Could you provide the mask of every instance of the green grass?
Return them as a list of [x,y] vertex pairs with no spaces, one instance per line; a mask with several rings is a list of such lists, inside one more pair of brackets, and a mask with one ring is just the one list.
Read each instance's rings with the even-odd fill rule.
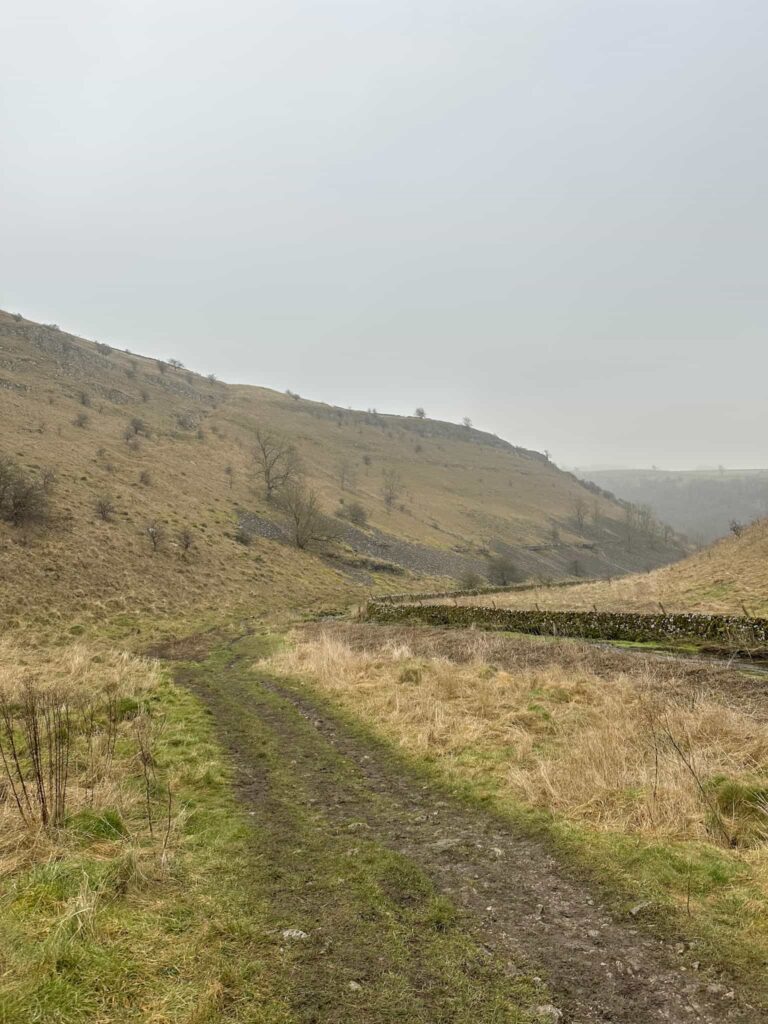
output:
[[254,854],[251,828],[234,803],[227,766],[213,737],[209,717],[194,697],[166,682],[153,698],[155,712],[165,723],[157,754],[159,776],[174,778],[174,814],[182,810],[182,826],[169,842],[172,858],[167,870],[159,865],[159,839],[152,846],[137,820],[126,824],[116,809],[73,816],[52,858],[3,880],[1,906],[4,926],[0,938],[0,1020],[5,1024],[150,1020],[161,1022],[250,1021],[271,1024],[290,1020],[282,995],[277,990],[274,942],[267,936],[267,914],[261,894],[258,858]]

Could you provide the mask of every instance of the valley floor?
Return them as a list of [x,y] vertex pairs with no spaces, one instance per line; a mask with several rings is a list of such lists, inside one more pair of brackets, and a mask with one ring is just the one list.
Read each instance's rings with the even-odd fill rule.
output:
[[[684,955],[672,937],[660,938],[628,914],[623,919],[612,913],[604,896],[553,853],[552,843],[536,837],[493,808],[459,796],[435,776],[406,761],[307,687],[273,675],[253,662],[264,641],[244,637],[218,665],[184,665],[176,675],[211,707],[219,733],[237,763],[239,793],[259,823],[263,855],[274,864],[273,894],[285,908],[284,924],[306,933],[292,962],[293,1012],[295,1021],[350,1022],[503,1020],[626,1021],[758,1021],[760,1013]],[[370,868],[386,864],[385,875],[377,875],[375,907],[370,905]]]
[[[263,628],[239,636],[218,630],[156,644],[151,653],[165,666],[147,691],[157,725],[153,791],[145,790],[128,745],[123,753],[128,790],[113,797],[127,821],[98,809],[76,815],[91,831],[65,829],[58,848],[8,847],[0,882],[0,1024],[434,1024],[652,1024],[656,1021],[758,1024],[768,1006],[759,971],[766,958],[764,865],[745,817],[738,851],[709,841],[710,820],[680,765],[663,768],[674,787],[668,818],[655,792],[651,825],[642,817],[642,785],[625,785],[614,807],[603,793],[599,812],[565,792],[563,776],[579,774],[557,743],[574,725],[598,747],[606,738],[589,730],[629,701],[634,686],[651,702],[663,693],[665,713],[708,728],[716,745],[762,743],[766,714],[762,683],[739,674],[671,663],[642,670],[637,658],[573,643],[459,631],[346,623],[305,623],[286,639]],[[545,766],[546,793],[523,775],[537,759]],[[527,802],[512,794],[511,770],[529,787]],[[525,733],[534,738],[522,762],[513,746]],[[692,830],[693,842],[672,834],[677,817]],[[156,817],[154,837],[141,822],[145,810]],[[731,733],[716,736],[716,722],[725,722]]]

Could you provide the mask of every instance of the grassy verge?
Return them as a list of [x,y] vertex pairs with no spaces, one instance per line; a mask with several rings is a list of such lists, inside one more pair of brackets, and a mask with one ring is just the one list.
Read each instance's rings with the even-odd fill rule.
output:
[[[768,868],[764,831],[764,776],[759,767],[766,729],[748,715],[740,715],[692,693],[677,706],[639,688],[637,697],[626,680],[610,683],[584,674],[522,671],[518,677],[488,664],[457,665],[440,659],[414,658],[404,646],[375,647],[363,654],[314,640],[276,654],[267,669],[310,685],[327,707],[341,709],[348,724],[392,745],[415,768],[443,781],[455,793],[513,819],[527,830],[545,834],[578,869],[587,873],[602,887],[620,913],[630,914],[638,924],[688,941],[687,957],[729,971],[765,998],[761,976],[768,954]],[[670,737],[690,756],[705,792],[671,746]],[[654,753],[661,765],[655,778]],[[725,841],[721,826],[735,846]]]
[[[73,816],[54,838],[46,842],[39,858],[28,856],[24,869],[8,871],[2,879],[3,930],[0,936],[0,1020],[5,1024],[137,1020],[159,1022],[255,1021],[271,1024],[290,1019],[275,985],[274,952],[263,932],[267,914],[260,897],[258,858],[254,857],[249,827],[235,805],[221,751],[213,739],[209,717],[196,699],[164,680],[149,695],[153,719],[161,726],[154,748],[158,792],[151,793],[157,812],[154,837],[147,835],[141,774],[127,770],[120,777],[121,806]],[[173,795],[170,833],[163,817],[164,787],[170,782]]]

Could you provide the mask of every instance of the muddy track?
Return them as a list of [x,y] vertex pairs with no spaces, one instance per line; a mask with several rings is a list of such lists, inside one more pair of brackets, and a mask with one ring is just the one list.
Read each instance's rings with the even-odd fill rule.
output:
[[613,918],[596,893],[562,866],[543,842],[517,832],[513,826],[451,798],[443,789],[412,773],[380,747],[361,738],[303,691],[272,679],[234,674],[214,689],[195,686],[215,716],[222,739],[229,746],[239,770],[241,799],[264,810],[270,786],[269,772],[240,739],[247,733],[249,719],[268,731],[302,787],[313,810],[321,815],[337,835],[363,833],[413,861],[466,914],[467,926],[490,952],[515,964],[524,964],[547,981],[564,1024],[680,1022],[764,1022],[764,1014],[742,1002],[729,986],[689,967],[678,946],[652,937],[633,921]]

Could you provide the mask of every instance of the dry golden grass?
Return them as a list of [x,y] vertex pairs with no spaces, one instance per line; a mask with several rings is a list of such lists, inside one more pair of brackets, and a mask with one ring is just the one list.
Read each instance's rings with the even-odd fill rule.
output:
[[566,609],[612,611],[658,612],[662,608],[669,612],[696,612],[763,616],[768,615],[768,520],[762,520],[747,529],[741,537],[728,537],[678,563],[641,575],[630,575],[610,581],[595,582],[564,588],[550,587],[456,599],[461,604],[528,609],[538,608],[549,610]]
[[451,771],[492,776],[506,791],[525,804],[548,810],[596,829],[653,837],[704,839],[723,845],[761,843],[767,822],[761,770],[768,755],[768,725],[718,700],[715,694],[700,696],[660,685],[648,664],[642,673],[616,674],[608,680],[583,666],[577,669],[555,663],[502,669],[471,655],[461,663],[441,657],[416,657],[410,647],[396,637],[378,650],[356,650],[329,631],[308,638],[295,635],[290,646],[272,658],[269,669],[288,675],[304,676],[414,754],[441,759]]

